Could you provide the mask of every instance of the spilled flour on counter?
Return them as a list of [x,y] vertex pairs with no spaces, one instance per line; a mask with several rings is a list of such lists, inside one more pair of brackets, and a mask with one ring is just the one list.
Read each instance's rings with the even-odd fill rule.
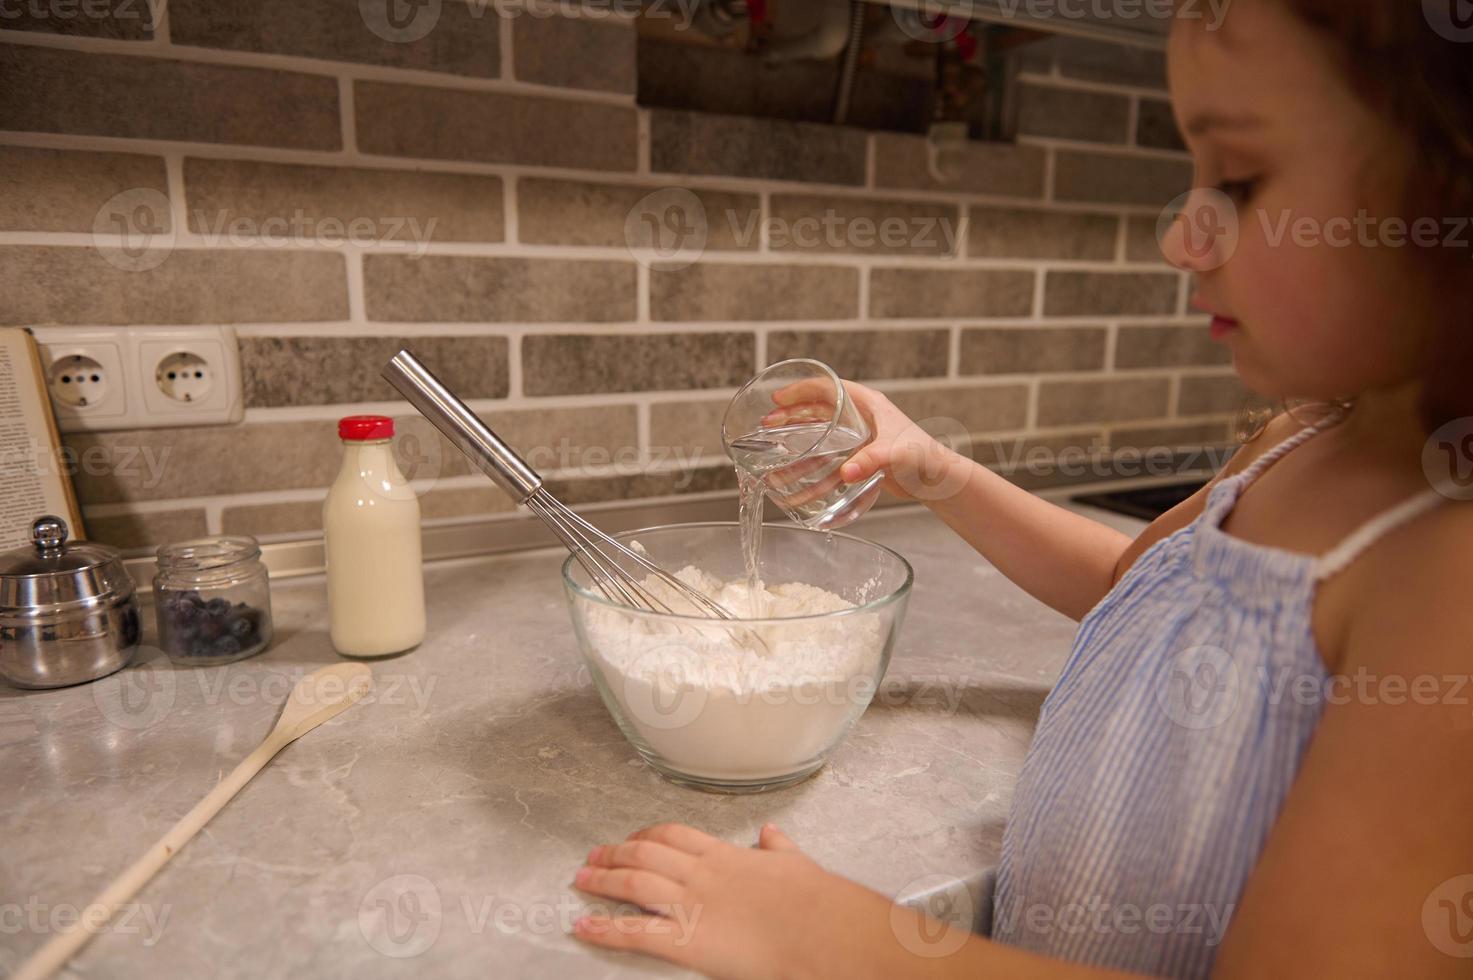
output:
[[[857,613],[814,620],[746,626],[718,621],[673,623],[604,606],[588,605],[584,625],[606,691],[619,706],[628,733],[670,767],[692,775],[723,779],[773,778],[807,769],[838,739],[869,703],[876,685],[886,636],[880,615]],[[746,580],[724,581],[689,565],[674,574],[679,579],[734,612],[760,607],[770,619],[820,615],[854,608],[854,604],[833,593],[803,582],[759,586],[755,596]],[[683,608],[672,586],[653,575],[640,584],[676,608]]]

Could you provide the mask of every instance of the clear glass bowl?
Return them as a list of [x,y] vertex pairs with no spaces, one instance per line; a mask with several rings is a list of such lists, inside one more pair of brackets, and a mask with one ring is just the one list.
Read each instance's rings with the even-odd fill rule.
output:
[[[601,696],[616,723],[647,763],[678,784],[722,792],[756,792],[791,785],[816,772],[869,704],[885,672],[911,589],[914,573],[904,558],[886,547],[842,533],[813,531],[789,525],[764,525],[761,558],[763,577],[769,588],[795,582],[816,586],[855,604],[854,608],[787,618],[743,619],[734,624],[705,618],[642,611],[606,600],[571,554],[561,569],[577,639]],[[668,525],[615,534],[626,546],[638,542],[652,560],[673,573],[692,565],[725,581],[744,578],[739,526],[735,522]]]

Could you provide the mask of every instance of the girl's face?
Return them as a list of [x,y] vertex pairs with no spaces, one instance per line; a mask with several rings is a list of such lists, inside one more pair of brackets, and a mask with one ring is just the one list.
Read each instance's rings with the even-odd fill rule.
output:
[[[1169,44],[1169,81],[1177,119],[1195,160],[1195,188],[1183,214],[1166,233],[1162,246],[1169,261],[1196,274],[1194,307],[1216,315],[1212,334],[1231,349],[1238,374],[1250,389],[1270,397],[1337,398],[1404,383],[1416,376],[1423,299],[1410,276],[1410,224],[1419,216],[1402,214],[1398,201],[1411,164],[1392,127],[1357,100],[1332,47],[1290,11],[1283,0],[1235,0],[1218,30],[1209,31],[1204,20],[1177,19]],[[1237,225],[1236,247],[1229,232],[1213,241],[1206,229]]]

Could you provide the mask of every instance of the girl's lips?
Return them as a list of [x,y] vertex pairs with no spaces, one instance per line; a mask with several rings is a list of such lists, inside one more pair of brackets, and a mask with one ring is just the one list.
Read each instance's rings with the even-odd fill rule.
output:
[[1239,321],[1221,316],[1213,316],[1210,327],[1210,335],[1212,340],[1219,340],[1239,327]]

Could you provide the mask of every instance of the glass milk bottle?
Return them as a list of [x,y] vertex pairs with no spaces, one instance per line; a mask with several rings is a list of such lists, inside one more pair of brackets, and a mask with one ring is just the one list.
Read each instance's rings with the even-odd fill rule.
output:
[[390,446],[394,430],[392,419],[382,416],[349,416],[338,422],[344,449],[342,466],[326,497],[323,511],[331,645],[341,654],[350,657],[377,657],[405,651],[422,642],[426,628],[421,546],[420,509],[416,495],[398,469]]

